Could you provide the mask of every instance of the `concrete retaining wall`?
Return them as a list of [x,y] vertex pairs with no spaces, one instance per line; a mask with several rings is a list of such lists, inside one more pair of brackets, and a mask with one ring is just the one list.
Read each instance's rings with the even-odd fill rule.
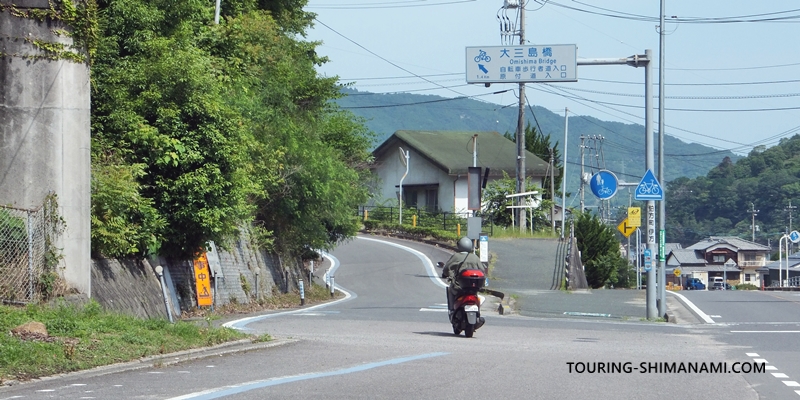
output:
[[[175,313],[196,309],[197,305],[195,284],[192,263],[188,261],[173,261],[160,258],[148,261],[140,261],[92,260],[92,271],[93,299],[97,300],[105,309],[146,318],[167,318],[159,281],[154,272],[155,266],[160,265],[164,268],[170,302]],[[261,298],[271,297],[273,291],[284,292],[296,289],[297,282],[304,270],[299,259],[286,259],[274,254],[253,248],[245,231],[240,239],[223,249],[217,249],[221,267],[221,277],[217,277],[215,305],[223,305],[233,302],[245,304],[256,300],[256,285]],[[258,284],[256,284],[256,271],[258,271]]]

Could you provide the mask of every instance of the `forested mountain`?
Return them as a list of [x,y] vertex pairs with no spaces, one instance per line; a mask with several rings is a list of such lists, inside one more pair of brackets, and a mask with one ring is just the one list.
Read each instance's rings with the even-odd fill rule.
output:
[[[340,107],[366,119],[366,125],[377,134],[376,144],[380,143],[397,130],[452,130],[497,131],[502,134],[507,132],[514,133],[516,129],[518,109],[471,99],[450,99],[437,96],[399,93],[393,94],[380,94],[344,89],[346,96],[336,100]],[[580,149],[581,137],[603,136],[602,140],[584,140],[585,152],[583,163],[588,174],[604,168],[613,171],[622,182],[639,182],[645,171],[645,129],[642,125],[603,121],[592,117],[570,115],[568,128],[567,171],[567,192],[572,194],[572,207],[578,206],[574,195],[578,193],[581,159]],[[741,157],[727,151],[719,151],[703,145],[687,143],[668,134],[665,138],[665,168],[667,181],[682,177],[694,178],[705,175],[725,158],[735,160]],[[564,116],[534,105],[528,109],[524,119],[545,136],[550,135],[552,145],[557,145],[563,155],[564,127]],[[611,199],[612,207],[629,203],[626,191]],[[587,191],[586,203],[590,205],[595,203],[594,195]]]
[[[706,175],[694,179],[682,178],[674,180],[667,185],[667,201],[666,205],[668,241],[690,244],[711,235],[732,235],[747,239],[755,237],[755,241],[764,244],[775,244],[783,233],[796,228],[800,223],[796,207],[800,202],[800,135],[782,140],[779,145],[768,148],[758,146],[746,157],[734,162],[727,157]],[[755,232],[752,226],[753,219],[756,227]]]

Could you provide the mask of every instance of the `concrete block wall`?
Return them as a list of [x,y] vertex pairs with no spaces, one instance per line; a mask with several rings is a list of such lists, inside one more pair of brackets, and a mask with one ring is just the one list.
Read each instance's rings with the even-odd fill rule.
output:
[[121,261],[110,259],[92,260],[91,275],[94,289],[92,293],[92,298],[102,305],[105,309],[142,318],[167,318],[159,280],[148,260],[138,261],[129,260]]
[[[159,280],[154,271],[155,265],[161,265],[165,270],[165,276],[170,304],[179,306],[173,308],[174,312],[197,309],[196,290],[192,263],[188,261],[170,261],[162,258],[147,261],[123,261],[107,259],[92,260],[91,271],[93,289],[92,297],[106,309],[143,318],[167,318]],[[223,277],[217,282],[216,305],[221,306],[234,301],[244,305],[256,300],[255,270],[259,270],[259,280],[258,289],[262,298],[269,298],[275,289],[282,292],[296,289],[298,280],[303,272],[300,260],[296,259],[287,260],[275,254],[253,248],[245,234],[226,250],[219,249],[219,255]],[[249,285],[249,295],[244,292],[242,279]]]

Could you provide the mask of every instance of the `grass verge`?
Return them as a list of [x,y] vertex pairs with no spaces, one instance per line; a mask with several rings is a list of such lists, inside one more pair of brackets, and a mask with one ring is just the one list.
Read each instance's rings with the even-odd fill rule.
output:
[[[281,293],[276,290],[271,296],[247,303],[232,302],[214,309],[203,308],[184,313],[176,323],[172,324],[165,319],[141,319],[131,316],[104,311],[98,303],[93,301],[84,306],[75,306],[63,302],[54,306],[36,305],[20,306],[0,306],[0,346],[0,385],[8,381],[23,381],[56,374],[84,370],[100,366],[136,360],[145,357],[210,346],[232,341],[248,338],[255,342],[266,342],[273,339],[268,333],[257,336],[245,334],[233,329],[214,326],[214,322],[225,316],[271,310],[300,307],[300,292]],[[305,292],[306,305],[321,303],[332,299],[327,286],[307,285]],[[48,334],[30,333],[12,333],[12,329],[29,322],[39,322],[45,325]],[[343,297],[343,293],[336,291],[333,298]]]
[[[144,357],[209,346],[250,337],[233,329],[215,327],[208,321],[204,326],[191,322],[181,321],[171,324],[165,319],[142,319],[125,315],[105,312],[97,302],[93,301],[81,307],[64,303],[54,306],[31,305],[23,307],[4,306],[0,307],[0,367],[0,383],[9,380],[26,380],[56,374],[88,369],[99,366],[135,360]],[[47,333],[12,333],[13,328],[29,322],[40,322],[46,327]]]

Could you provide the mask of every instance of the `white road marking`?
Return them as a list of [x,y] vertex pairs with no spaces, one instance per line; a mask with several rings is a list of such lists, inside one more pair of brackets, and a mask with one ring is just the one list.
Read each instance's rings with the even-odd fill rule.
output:
[[777,367],[775,366],[767,365],[765,368],[765,370],[777,370]]
[[789,378],[786,374],[782,373],[772,373],[773,376],[777,378]]
[[418,311],[422,311],[439,312],[447,312],[447,309],[445,308],[422,308]]
[[795,390],[795,391],[799,396],[800,394],[800,390]]
[[759,357],[759,354],[757,353],[746,353],[747,356],[752,357]]
[[721,318],[721,316],[719,315],[709,315],[710,318]]
[[796,330],[788,331],[765,331],[761,330],[757,331],[741,330],[732,330],[731,333],[800,333],[800,331]]
[[698,315],[701,319],[707,323],[712,324],[716,322],[701,310],[693,303],[687,298],[681,294],[676,292],[670,291],[666,291],[676,296],[687,306]]
[[766,364],[770,363],[765,359],[761,358],[755,358],[754,361],[760,363],[768,363]]
[[800,387],[800,383],[799,383],[795,381],[782,381],[786,386],[793,387]]
[[69,385],[71,386],[86,386],[86,384],[78,383],[74,384]]

